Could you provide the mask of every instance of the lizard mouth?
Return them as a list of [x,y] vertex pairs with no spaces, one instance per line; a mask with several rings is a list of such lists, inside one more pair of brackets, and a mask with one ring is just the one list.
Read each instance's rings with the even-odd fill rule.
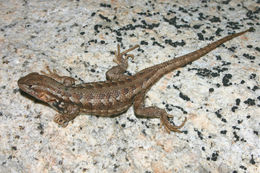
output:
[[31,82],[29,81],[33,81],[31,80],[35,78],[39,78],[38,76],[40,75],[37,73],[31,73],[23,77],[18,80],[18,84],[19,88],[23,90],[26,86],[28,87],[32,87],[32,84],[30,84]]

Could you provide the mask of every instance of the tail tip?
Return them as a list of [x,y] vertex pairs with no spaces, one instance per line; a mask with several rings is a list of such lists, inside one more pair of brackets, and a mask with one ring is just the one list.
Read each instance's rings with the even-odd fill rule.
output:
[[256,30],[252,27],[251,27],[246,31],[253,32]]

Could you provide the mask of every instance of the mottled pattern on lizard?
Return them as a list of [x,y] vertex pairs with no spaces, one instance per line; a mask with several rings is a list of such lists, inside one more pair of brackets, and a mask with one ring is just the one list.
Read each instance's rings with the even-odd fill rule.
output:
[[172,125],[167,118],[173,117],[164,110],[154,106],[145,107],[144,101],[146,92],[150,89],[150,87],[158,81],[161,77],[170,72],[189,63],[198,59],[225,42],[243,34],[249,30],[227,36],[204,47],[198,50],[185,55],[162,63],[148,68],[144,69],[132,76],[128,76],[124,74],[128,66],[128,58],[135,58],[132,54],[127,53],[139,47],[139,44],[123,52],[120,52],[120,46],[117,48],[115,61],[118,65],[107,71],[106,75],[107,81],[94,82],[75,85],[75,81],[73,78],[65,76],[59,76],[55,70],[51,71],[48,67],[47,69],[49,73],[41,72],[44,74],[35,73],[31,73],[19,79],[18,84],[20,89],[35,98],[47,103],[59,113],[54,118],[55,122],[64,127],[68,126],[68,122],[72,120],[81,113],[84,113],[99,116],[116,116],[126,111],[132,105],[133,105],[136,116],[146,118],[160,118],[161,124],[165,127],[167,131],[181,132],[179,129],[184,125],[186,118],[185,119],[180,126]]

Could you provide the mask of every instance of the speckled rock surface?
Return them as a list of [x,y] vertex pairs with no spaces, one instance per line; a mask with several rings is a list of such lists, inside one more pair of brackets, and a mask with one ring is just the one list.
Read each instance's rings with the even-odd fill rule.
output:
[[[42,1],[38,0],[25,1],[0,1],[0,98],[0,172],[147,172],[260,172],[260,141],[259,137],[260,117],[260,92],[259,88],[260,64],[260,18],[259,0],[217,1],[201,1],[197,0],[181,1],[149,1],[145,0],[129,1]],[[113,52],[119,42],[124,49],[139,43],[140,49],[133,51],[135,59],[129,62],[128,75],[145,68],[195,50],[229,34],[247,29],[252,26],[255,30],[232,40],[195,62],[166,75],[147,94],[146,104],[159,106],[175,116],[174,121],[177,125],[187,116],[188,121],[182,129],[184,133],[166,133],[158,119],[136,119],[132,108],[120,116],[113,118],[105,118],[86,115],[79,116],[65,128],[58,127],[52,120],[56,112],[47,106],[21,93],[17,85],[17,80],[28,73],[44,71],[47,65],[57,70],[60,75],[67,75],[76,78],[78,83],[105,80],[105,72],[115,64]]]

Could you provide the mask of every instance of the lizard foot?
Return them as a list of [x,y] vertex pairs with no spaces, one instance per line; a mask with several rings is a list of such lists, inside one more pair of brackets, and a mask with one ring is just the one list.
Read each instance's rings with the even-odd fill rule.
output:
[[53,120],[55,120],[53,121],[62,127],[65,127],[63,128],[67,127],[69,120],[67,118],[60,114],[56,114]]
[[[120,52],[120,46],[118,43],[117,47],[117,51],[115,51],[115,55],[116,57],[113,61],[117,63],[119,65],[125,64],[126,62],[124,61],[128,60],[129,57],[133,59],[134,59],[134,55],[132,54],[126,54],[129,52],[139,47],[139,45],[135,45],[135,46],[130,48],[126,50],[121,53]],[[124,54],[126,58],[125,59],[123,58]]]
[[170,131],[179,132],[177,133],[181,133],[183,132],[179,130],[180,128],[184,126],[184,125],[187,120],[186,116],[185,119],[182,123],[181,125],[177,126],[173,125],[169,122],[168,117],[174,117],[171,115],[168,116],[168,114],[162,114],[160,118],[161,124],[162,125],[163,125],[168,133],[170,133]]

